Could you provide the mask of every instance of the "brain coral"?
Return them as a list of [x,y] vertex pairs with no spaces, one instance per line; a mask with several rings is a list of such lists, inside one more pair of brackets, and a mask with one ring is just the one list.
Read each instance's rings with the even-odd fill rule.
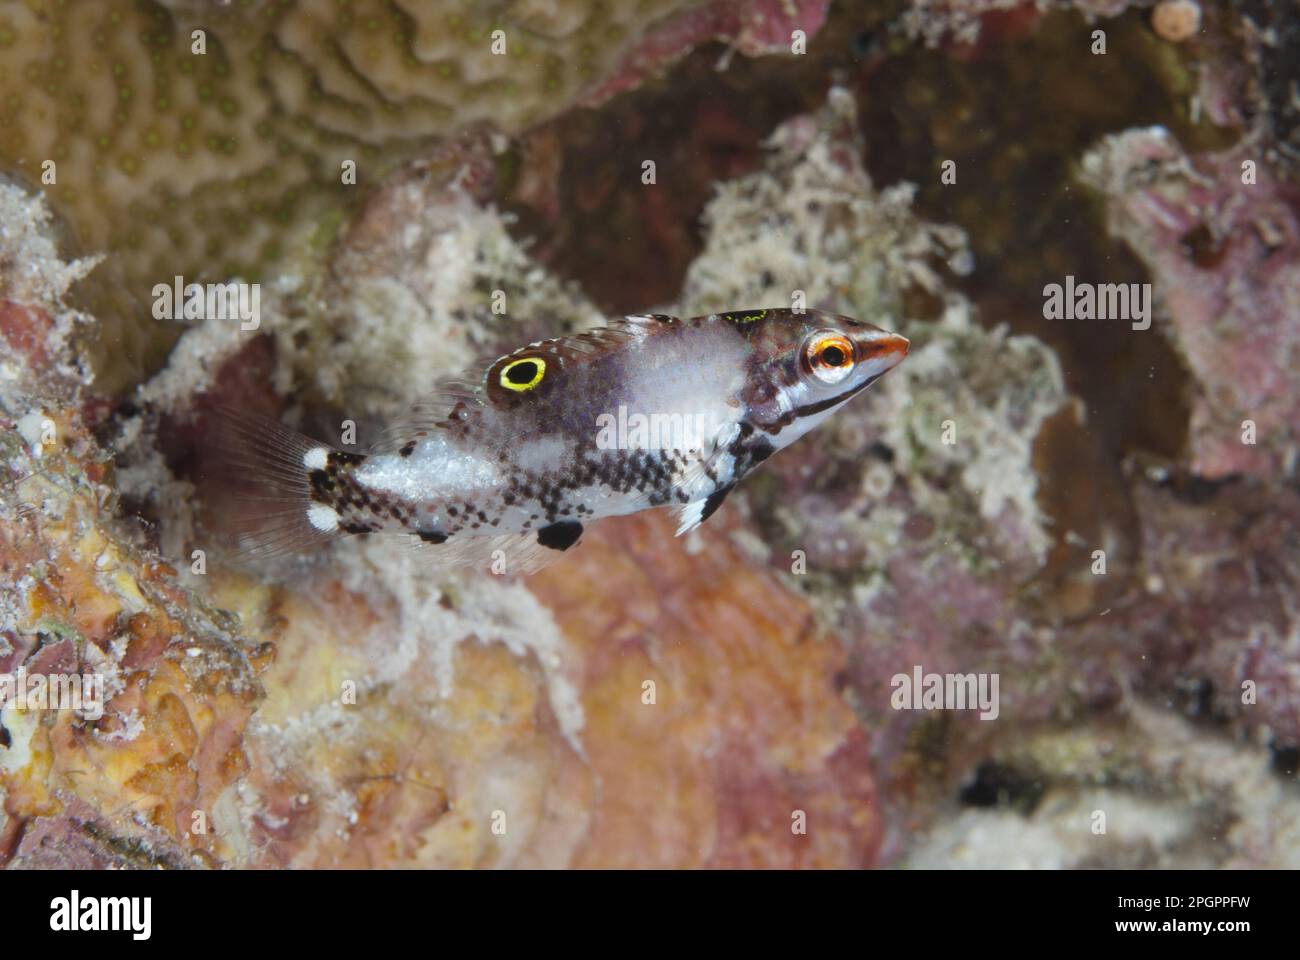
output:
[[[439,138],[474,126],[512,132],[559,112],[600,85],[667,59],[665,44],[680,54],[704,39],[730,35],[747,53],[765,49],[806,6],[809,33],[821,25],[824,2],[785,5],[775,0],[643,0],[634,4],[570,0],[501,0],[485,3],[402,0],[237,0],[232,5],[179,0],[162,5],[144,0],[0,0],[0,168],[42,188],[82,249],[112,254],[91,295],[98,313],[118,320],[104,335],[120,366],[130,354],[128,377],[151,365],[170,338],[149,337],[148,303],[153,285],[181,273],[187,281],[257,276],[293,249],[295,239],[327,238],[349,192],[343,165],[355,162],[355,184],[363,187]],[[750,35],[761,28],[769,42],[756,43]]]

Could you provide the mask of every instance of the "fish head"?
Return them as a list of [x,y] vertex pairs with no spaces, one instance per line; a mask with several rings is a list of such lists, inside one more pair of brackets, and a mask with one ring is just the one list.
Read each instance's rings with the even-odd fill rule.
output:
[[743,398],[749,423],[765,432],[779,449],[816,427],[857,394],[906,358],[909,340],[867,322],[819,310],[776,309],[735,314],[737,324],[750,327],[746,332],[750,347]]

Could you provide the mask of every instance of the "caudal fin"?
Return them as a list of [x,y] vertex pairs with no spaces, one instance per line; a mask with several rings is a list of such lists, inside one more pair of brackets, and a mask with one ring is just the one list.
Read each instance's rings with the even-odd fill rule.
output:
[[218,469],[233,514],[231,527],[237,541],[236,559],[256,559],[285,555],[318,547],[339,535],[336,512],[313,499],[312,469],[324,466],[333,449],[268,417],[225,406],[212,410],[208,461]]

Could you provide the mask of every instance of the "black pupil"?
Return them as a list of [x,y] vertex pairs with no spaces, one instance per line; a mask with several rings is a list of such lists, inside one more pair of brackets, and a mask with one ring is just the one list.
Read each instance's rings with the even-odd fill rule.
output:
[[511,383],[519,385],[527,384],[535,379],[537,370],[537,364],[531,361],[519,363],[509,369],[506,373],[506,377]]
[[837,367],[841,365],[845,362],[846,358],[844,351],[839,347],[834,345],[829,345],[822,350],[821,358],[824,363],[830,366]]

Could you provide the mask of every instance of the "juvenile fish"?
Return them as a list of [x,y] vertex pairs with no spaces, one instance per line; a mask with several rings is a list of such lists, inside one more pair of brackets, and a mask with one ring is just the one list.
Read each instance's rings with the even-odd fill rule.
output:
[[529,572],[578,542],[586,522],[671,505],[680,512],[679,536],[711,517],[737,482],[776,451],[808,432],[906,357],[907,339],[848,317],[813,310],[767,309],[679,319],[661,315],[630,316],[593,332],[533,343],[488,364],[467,379],[446,382],[390,429],[369,455],[340,451],[275,423],[241,419],[232,426],[246,450],[246,477],[286,505],[278,520],[246,540],[253,555],[295,549],[342,535],[395,531],[418,537],[451,563],[503,561],[510,571]]

